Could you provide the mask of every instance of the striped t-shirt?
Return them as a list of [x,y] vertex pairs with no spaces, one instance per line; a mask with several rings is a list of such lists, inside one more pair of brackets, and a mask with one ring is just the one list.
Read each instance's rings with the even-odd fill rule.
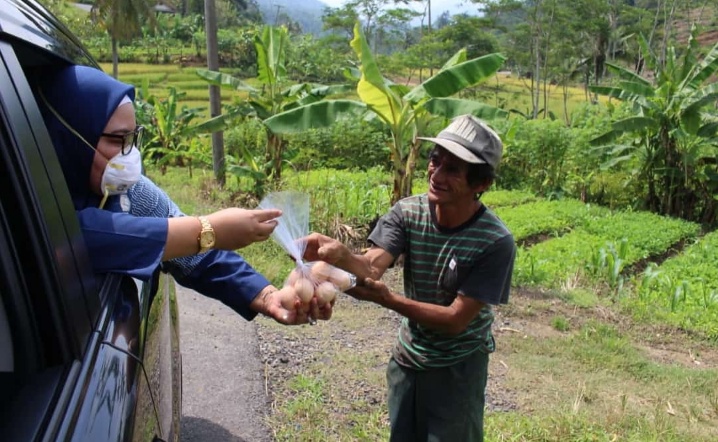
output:
[[491,306],[508,302],[509,292],[516,249],[513,237],[501,220],[490,210],[482,206],[475,216],[459,227],[448,229],[438,226],[426,194],[401,199],[381,220],[369,237],[370,242],[397,257],[405,253],[404,270],[404,288],[406,298],[446,306],[453,302],[459,292],[487,304],[463,332],[455,336],[449,336],[403,318],[393,355],[399,364],[416,369],[423,369],[448,366],[456,363],[475,351],[494,352],[494,344],[491,328],[494,317]]

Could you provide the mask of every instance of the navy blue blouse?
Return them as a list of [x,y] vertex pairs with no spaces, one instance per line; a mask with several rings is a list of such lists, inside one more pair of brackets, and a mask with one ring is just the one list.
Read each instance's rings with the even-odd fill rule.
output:
[[38,101],[71,194],[92,264],[96,273],[122,273],[147,281],[158,267],[174,276],[178,283],[224,303],[249,320],[257,315],[248,306],[262,289],[271,283],[257,272],[236,252],[212,251],[204,254],[161,262],[167,237],[168,217],[185,216],[167,194],[146,177],[130,189],[127,195],[110,197],[103,207],[99,208],[101,197],[90,190],[90,173],[97,143],[109,119],[125,95],[134,100],[134,87],[120,82],[98,69],[73,65],[51,72],[42,72],[37,77]]

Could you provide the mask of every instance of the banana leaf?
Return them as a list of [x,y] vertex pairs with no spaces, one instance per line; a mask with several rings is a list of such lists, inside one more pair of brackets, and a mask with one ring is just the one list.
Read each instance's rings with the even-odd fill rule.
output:
[[239,90],[258,93],[259,90],[251,86],[244,83],[240,80],[232,76],[222,73],[205,69],[197,69],[196,72],[198,76],[206,80],[211,84],[221,86],[230,86],[234,89]]
[[364,36],[359,21],[354,25],[354,37],[350,43],[361,63],[360,69],[361,77],[357,86],[357,93],[362,101],[391,127],[395,127],[400,123],[402,118],[401,111],[402,107],[399,97],[389,88],[376,63]]
[[278,134],[298,133],[310,129],[325,128],[331,126],[336,120],[347,117],[351,117],[355,118],[364,115],[368,110],[366,105],[357,101],[349,100],[326,100],[311,104],[277,114],[265,120],[264,123],[273,133]]

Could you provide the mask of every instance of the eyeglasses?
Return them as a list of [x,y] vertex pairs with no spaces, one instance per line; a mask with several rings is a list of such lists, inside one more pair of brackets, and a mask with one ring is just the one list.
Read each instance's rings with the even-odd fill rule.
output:
[[128,132],[123,134],[107,133],[101,133],[101,136],[115,139],[121,141],[121,152],[123,156],[129,154],[133,146],[135,146],[139,149],[141,146],[142,141],[142,137],[144,130],[143,126],[137,125],[134,131]]

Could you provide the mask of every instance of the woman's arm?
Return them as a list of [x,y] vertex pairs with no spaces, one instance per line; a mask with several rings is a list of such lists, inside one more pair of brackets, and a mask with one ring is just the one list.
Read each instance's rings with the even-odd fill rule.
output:
[[[222,250],[234,250],[245,247],[250,244],[268,239],[277,224],[276,218],[281,215],[281,211],[273,209],[269,210],[251,210],[236,208],[228,208],[206,216],[215,233],[215,249]],[[182,216],[182,217],[169,218],[166,244],[162,260],[167,260],[179,257],[194,255],[199,252],[199,244],[198,240],[202,225],[197,217]]]

